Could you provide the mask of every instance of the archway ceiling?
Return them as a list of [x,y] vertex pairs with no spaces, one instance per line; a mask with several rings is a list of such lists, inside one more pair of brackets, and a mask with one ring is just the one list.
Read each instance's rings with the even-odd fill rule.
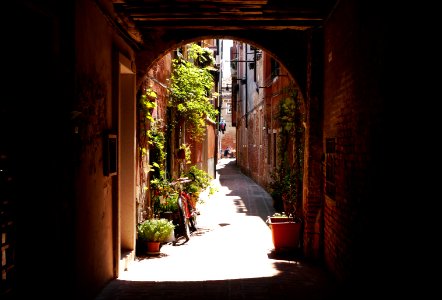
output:
[[212,31],[215,35],[223,31],[266,30],[296,30],[301,31],[313,27],[320,26],[333,8],[337,0],[216,0],[212,1],[196,0],[112,0],[116,21],[129,35],[132,40],[139,44],[144,44],[143,37],[151,36],[155,32],[168,35],[178,31],[190,32],[194,31],[203,32]]

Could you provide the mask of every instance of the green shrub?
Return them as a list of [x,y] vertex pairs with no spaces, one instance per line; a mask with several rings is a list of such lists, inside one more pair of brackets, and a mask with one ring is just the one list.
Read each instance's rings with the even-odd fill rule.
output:
[[178,193],[168,193],[170,194],[163,195],[159,195],[154,197],[154,214],[159,214],[163,212],[173,212],[178,211]]
[[141,240],[150,241],[165,242],[170,236],[175,227],[175,225],[170,221],[164,218],[158,219],[149,219],[142,222],[138,224],[137,228],[138,238]]
[[186,192],[196,194],[194,195],[198,196],[200,192],[204,190],[211,185],[211,182],[213,178],[206,172],[205,171],[198,168],[194,165],[189,168],[187,172],[181,176],[186,177],[192,180],[192,181],[186,184],[184,188]]

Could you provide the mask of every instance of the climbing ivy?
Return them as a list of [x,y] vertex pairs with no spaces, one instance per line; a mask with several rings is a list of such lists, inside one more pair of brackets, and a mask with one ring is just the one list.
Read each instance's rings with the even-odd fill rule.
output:
[[189,56],[193,63],[181,57],[172,60],[172,72],[170,82],[171,97],[168,106],[176,108],[177,123],[183,121],[190,126],[187,127],[191,135],[194,140],[201,140],[205,134],[206,124],[205,117],[215,120],[218,112],[210,100],[211,92],[214,86],[214,80],[211,73],[213,62],[209,57],[208,52],[196,44],[191,44],[189,51]]
[[153,172],[153,178],[164,177],[165,163],[167,153],[165,150],[166,141],[162,120],[155,120],[151,114],[152,110],[157,107],[157,103],[155,102],[157,95],[151,88],[147,88],[145,93],[141,95],[139,103],[140,105],[140,110],[144,117],[144,122],[145,136],[147,139],[147,144],[142,145],[140,149],[142,158],[147,154],[148,150],[150,160],[149,171]]
[[215,60],[213,54],[213,53],[210,49],[206,48],[204,48],[194,43],[192,43],[189,47],[188,52],[188,56],[191,61],[197,66],[201,68],[206,68],[209,70],[214,70],[213,65],[215,64]]
[[[277,151],[278,159],[278,163],[274,171],[270,174],[272,181],[269,185],[274,202],[275,209],[279,211],[289,210],[285,213],[294,215],[298,207],[298,200],[302,198],[302,190],[304,137],[303,115],[300,109],[300,100],[296,90],[291,92],[290,96],[280,101],[277,114],[277,118],[281,127],[281,131],[278,137],[278,146]],[[295,153],[290,153],[288,150],[290,142],[293,142],[295,147]],[[292,161],[288,157],[289,153],[294,155]],[[285,208],[282,203],[286,204]]]

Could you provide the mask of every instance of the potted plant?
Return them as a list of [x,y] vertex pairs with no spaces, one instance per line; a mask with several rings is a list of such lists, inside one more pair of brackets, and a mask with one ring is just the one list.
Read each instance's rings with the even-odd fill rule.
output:
[[146,246],[147,254],[157,254],[160,252],[160,248],[161,244],[166,242],[173,241],[173,236],[175,225],[170,220],[163,218],[158,219],[154,218],[152,219],[148,219],[138,224],[137,227],[138,241]]
[[176,192],[170,192],[167,194],[158,194],[154,195],[153,200],[153,210],[155,215],[161,218],[165,218],[171,221],[173,214],[177,214],[178,210],[178,193]]
[[275,213],[271,216],[269,216],[267,220],[269,222],[267,223],[285,222],[294,221],[294,219],[291,215],[289,216],[286,215],[285,212],[281,212],[283,213]]
[[194,165],[189,168],[186,172],[181,175],[190,179],[190,181],[184,185],[184,191],[190,194],[192,199],[194,207],[199,200],[199,196],[201,192],[210,186],[212,178],[207,172],[198,168]]
[[267,218],[266,222],[269,226],[271,230],[272,234],[272,241],[274,245],[275,251],[279,251],[292,250],[299,248],[300,244],[300,239],[301,223],[300,218],[290,215],[288,216],[284,213],[276,213]]

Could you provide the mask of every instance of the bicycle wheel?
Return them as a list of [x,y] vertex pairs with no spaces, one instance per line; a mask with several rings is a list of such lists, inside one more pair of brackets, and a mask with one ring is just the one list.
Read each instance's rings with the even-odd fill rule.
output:
[[185,235],[186,239],[189,239],[190,237],[191,232],[190,229],[190,222],[188,218],[185,218]]
[[192,211],[191,216],[189,219],[189,224],[190,232],[194,232],[197,231],[197,215],[195,211]]
[[187,239],[185,240],[189,240],[190,237],[189,220],[186,216],[186,210],[183,201],[185,200],[181,197],[183,196],[179,196],[178,200],[180,216],[180,222],[179,226],[181,227],[181,234]]

